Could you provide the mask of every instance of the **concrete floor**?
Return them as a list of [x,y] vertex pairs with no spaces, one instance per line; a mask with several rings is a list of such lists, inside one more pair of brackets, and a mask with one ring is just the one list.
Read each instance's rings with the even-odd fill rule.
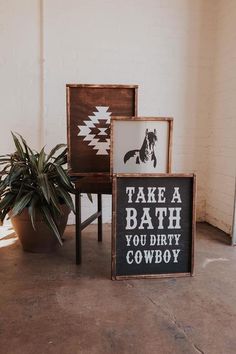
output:
[[105,225],[104,243],[96,244],[96,226],[89,226],[83,233],[83,265],[78,267],[74,263],[74,227],[67,227],[64,246],[54,254],[49,255],[27,254],[22,251],[18,241],[12,240],[13,235],[7,236],[0,241],[0,279],[0,354],[42,354],[46,353],[67,354],[104,354],[108,353],[147,354],[151,353],[165,354],[192,353],[219,354],[236,353],[236,248],[230,247],[226,234],[206,224],[199,224],[197,230],[196,255],[196,277],[190,278],[152,280],[110,281],[110,225]]

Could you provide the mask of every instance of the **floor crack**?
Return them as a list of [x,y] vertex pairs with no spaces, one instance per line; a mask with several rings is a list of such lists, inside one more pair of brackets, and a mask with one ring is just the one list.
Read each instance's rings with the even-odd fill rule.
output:
[[197,352],[201,354],[205,354],[198,346],[193,343],[193,345]]
[[150,297],[146,295],[145,296],[154,306],[158,308],[158,310],[161,310],[164,315],[170,319],[170,320],[178,329],[183,334],[186,339],[191,345],[195,351],[199,354],[206,354],[194,343],[186,332],[184,328],[182,328],[173,314],[172,314],[167,310],[165,309],[164,311],[163,307],[158,304]]

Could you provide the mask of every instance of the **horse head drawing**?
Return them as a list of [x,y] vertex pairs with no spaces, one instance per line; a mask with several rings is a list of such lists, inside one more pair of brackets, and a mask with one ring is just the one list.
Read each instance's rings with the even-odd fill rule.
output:
[[140,162],[145,163],[152,161],[153,161],[153,167],[156,167],[157,161],[157,159],[155,153],[155,147],[157,143],[157,132],[155,128],[153,132],[151,131],[149,132],[147,128],[146,130],[144,140],[140,149],[132,150],[129,151],[125,154],[124,159],[124,163],[126,163],[130,158],[135,157],[136,157],[136,164],[140,164]]

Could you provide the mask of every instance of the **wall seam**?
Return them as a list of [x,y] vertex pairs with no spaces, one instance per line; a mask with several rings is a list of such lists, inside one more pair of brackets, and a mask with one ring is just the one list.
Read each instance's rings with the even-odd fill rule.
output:
[[44,81],[45,83],[44,76],[44,60],[45,62],[44,55],[44,0],[39,0],[39,4],[40,24],[39,22],[40,27],[40,31],[39,36],[40,34],[39,43],[39,48],[40,56],[39,61],[40,69],[39,88],[40,96],[39,101],[40,105],[39,112],[39,137],[38,141],[39,147],[40,149],[44,144]]

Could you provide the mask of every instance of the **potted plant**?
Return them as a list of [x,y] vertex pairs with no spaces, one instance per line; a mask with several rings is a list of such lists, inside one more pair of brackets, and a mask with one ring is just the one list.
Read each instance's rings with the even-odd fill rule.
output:
[[74,193],[74,188],[66,171],[63,167],[67,161],[67,149],[64,144],[57,144],[47,156],[43,147],[40,152],[32,150],[23,138],[12,133],[16,151],[11,154],[0,156],[0,220],[2,223],[7,215],[8,215],[25,251],[36,252],[49,252],[53,250],[58,243],[62,246],[62,235],[65,229],[70,210],[74,210],[73,202],[70,193]]

